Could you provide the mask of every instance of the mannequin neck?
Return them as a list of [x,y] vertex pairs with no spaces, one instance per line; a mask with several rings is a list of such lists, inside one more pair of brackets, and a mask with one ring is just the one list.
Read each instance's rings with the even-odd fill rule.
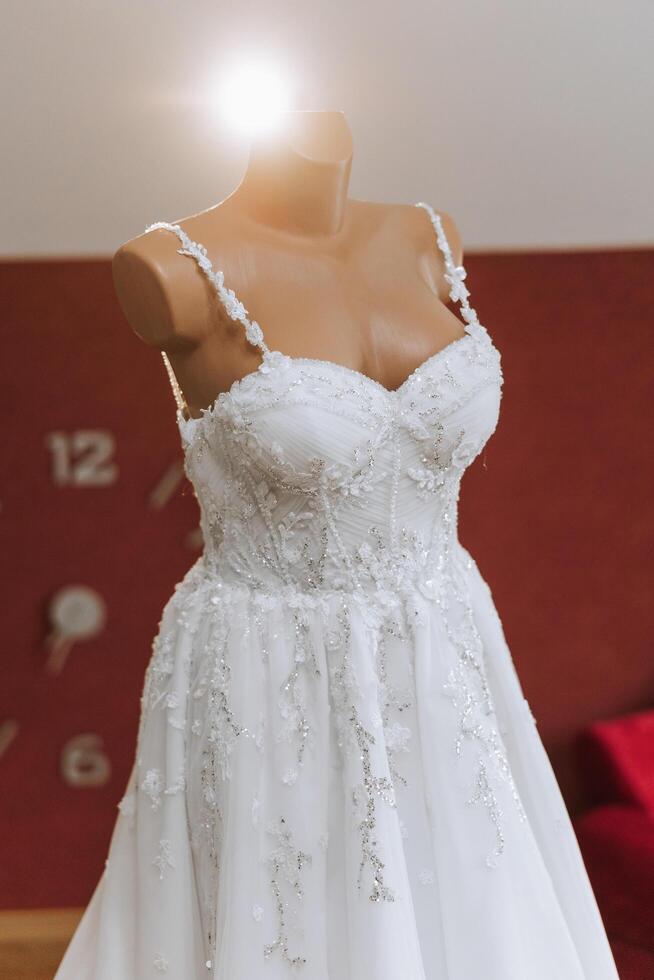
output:
[[333,111],[288,111],[281,115],[278,128],[253,142],[246,171],[240,184],[228,199],[246,219],[289,236],[308,238],[339,237],[347,232],[349,214],[347,197],[352,156],[352,138],[344,113]]

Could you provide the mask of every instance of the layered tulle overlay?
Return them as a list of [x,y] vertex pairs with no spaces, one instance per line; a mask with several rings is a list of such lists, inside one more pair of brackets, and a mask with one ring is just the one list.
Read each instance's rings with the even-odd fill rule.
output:
[[176,980],[280,980],[301,976],[314,980],[614,980],[617,972],[565,805],[516,674],[489,587],[456,535],[460,478],[497,426],[502,380],[499,354],[467,301],[463,267],[454,267],[438,214],[429,208],[455,297],[463,303],[465,334],[420,366],[397,391],[331,362],[289,358],[266,347],[259,328],[213,270],[204,250],[175,225],[185,253],[194,257],[263,356],[260,368],[225,392],[198,420],[178,415],[187,471],[198,496],[205,550],[172,594],[162,613],[145,682],[135,763],[119,812],[105,871],[57,975],[57,980],[146,980],[164,974]]
[[[106,869],[61,975],[82,980],[135,980],[166,973],[177,978],[213,976],[231,980],[288,976],[296,958],[311,980],[418,980],[615,978],[615,972],[571,824],[526,700],[523,696],[488,589],[472,559],[461,549],[458,564],[484,645],[489,684],[513,780],[503,779],[501,766],[485,770],[495,789],[496,803],[487,794],[475,747],[455,753],[460,714],[444,692],[461,662],[432,600],[416,592],[405,610],[413,635],[408,643],[399,628],[380,637],[368,621],[378,606],[366,609],[344,594],[302,612],[316,659],[301,665],[303,703],[309,718],[301,763],[291,734],[297,733],[294,700],[286,686],[296,667],[290,657],[299,608],[282,600],[261,607],[248,596],[224,596],[198,562],[165,608],[161,629],[168,641],[157,649],[145,694],[154,707],[140,738],[140,758],[123,799]],[[385,698],[376,666],[385,660],[386,683],[401,701],[383,724]],[[221,795],[220,827],[212,820],[214,793]],[[369,901],[378,888],[392,892],[394,901]],[[391,766],[397,770],[395,807],[390,805]],[[183,788],[187,741],[189,777]],[[222,747],[217,761],[212,750],[218,738]],[[215,953],[207,945],[208,935],[216,936]]]

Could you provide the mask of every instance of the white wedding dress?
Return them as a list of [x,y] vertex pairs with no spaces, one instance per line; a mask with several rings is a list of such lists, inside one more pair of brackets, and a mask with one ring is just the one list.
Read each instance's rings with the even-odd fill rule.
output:
[[262,358],[258,368],[237,382],[197,418],[185,417],[185,402],[170,367],[186,469],[199,503],[205,550],[179,583],[163,610],[145,680],[135,763],[117,818],[106,867],[55,980],[287,980],[616,980],[618,974],[568,813],[514,667],[489,587],[456,534],[460,478],[497,427],[503,380],[499,353],[468,301],[464,266],[455,266],[438,212],[422,201],[444,258],[451,299],[461,302],[464,335],[428,358],[395,391],[351,368],[323,360],[290,357],[267,347],[262,332],[199,245],[178,225],[155,222],[181,239],[180,254],[194,258]]

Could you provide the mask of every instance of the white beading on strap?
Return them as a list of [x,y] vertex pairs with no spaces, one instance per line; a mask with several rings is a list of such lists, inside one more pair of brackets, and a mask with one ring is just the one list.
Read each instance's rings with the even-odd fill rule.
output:
[[461,303],[461,314],[466,323],[478,323],[477,313],[468,301],[469,291],[463,282],[467,274],[464,265],[455,265],[450,246],[443,228],[440,216],[427,202],[417,202],[414,206],[424,208],[428,213],[435,231],[438,244],[443,254],[446,270],[444,277],[450,286],[449,296],[452,301]]
[[162,356],[171,385],[177,406],[182,415],[186,414],[186,419],[190,418],[190,414],[186,400],[180,387],[169,359],[165,351],[161,351]]
[[[146,226],[145,233],[158,229],[170,230],[177,235],[182,243],[182,247],[176,252],[194,258],[202,271],[213,286],[223,306],[231,318],[244,324],[246,338],[253,345],[258,347],[265,353],[270,353],[264,339],[262,330],[257,322],[249,318],[247,310],[233,290],[225,286],[223,271],[214,269],[212,263],[208,256],[206,247],[192,240],[180,225],[159,221]],[[190,417],[188,406],[166,352],[162,351],[162,356],[171,384],[178,409]]]

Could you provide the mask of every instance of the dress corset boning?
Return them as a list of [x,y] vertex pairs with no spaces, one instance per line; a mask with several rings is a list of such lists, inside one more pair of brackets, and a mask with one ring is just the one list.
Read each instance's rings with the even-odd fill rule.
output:
[[500,356],[469,303],[463,266],[455,266],[439,215],[428,204],[421,204],[429,213],[444,259],[451,300],[460,302],[466,332],[426,360],[395,391],[357,371],[329,361],[290,357],[267,347],[261,329],[212,266],[204,247],[192,241],[180,226],[159,222],[147,228],[169,228],[181,238],[180,252],[196,259],[232,318],[243,322],[248,339],[263,351],[259,368],[238,381],[197,418],[184,417],[186,405],[165,353],[164,357],[178,403],[177,417],[185,449],[185,468],[199,501],[206,565],[228,583],[263,590],[328,590],[367,591],[418,586],[431,591],[438,589],[439,574],[447,569],[457,542],[457,505],[461,476],[480,452],[497,425],[502,383]]

